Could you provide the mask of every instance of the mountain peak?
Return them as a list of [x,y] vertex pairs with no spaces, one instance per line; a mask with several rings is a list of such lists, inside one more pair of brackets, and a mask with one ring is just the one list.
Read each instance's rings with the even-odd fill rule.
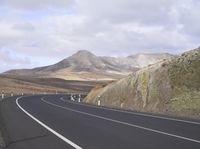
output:
[[90,73],[92,72],[104,74],[110,74],[108,75],[115,73],[117,74],[128,73],[138,70],[138,66],[140,68],[159,61],[164,57],[160,58],[160,56],[146,56],[123,58],[103,57],[97,56],[89,51],[87,50],[80,50],[75,53],[71,56],[64,59],[56,64],[44,67],[41,67],[29,70],[24,70],[13,72],[16,74],[23,74],[28,75],[26,74],[43,75],[52,75],[56,74],[56,73],[60,75],[61,72],[62,76],[64,73],[67,77],[67,72],[86,72]]
[[73,56],[96,56],[94,54],[87,50],[79,50],[78,52],[72,55]]

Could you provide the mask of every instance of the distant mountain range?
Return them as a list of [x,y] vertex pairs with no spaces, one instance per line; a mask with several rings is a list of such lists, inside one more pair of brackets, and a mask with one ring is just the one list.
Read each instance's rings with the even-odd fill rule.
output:
[[164,59],[167,59],[173,56],[173,55],[166,53],[145,54],[141,54],[131,55],[127,57],[122,57],[118,58],[114,57],[107,57],[97,56],[90,52],[86,50],[81,50],[69,57],[53,65],[31,69],[24,69],[12,70],[5,72],[5,74],[24,75],[34,76],[39,77],[49,77],[60,78],[68,80],[104,80],[117,79],[122,77],[123,76],[128,74],[128,73],[136,71],[141,68],[158,62]]

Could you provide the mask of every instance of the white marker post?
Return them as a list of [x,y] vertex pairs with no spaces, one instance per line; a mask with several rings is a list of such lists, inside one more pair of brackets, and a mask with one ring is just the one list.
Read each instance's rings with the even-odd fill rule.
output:
[[73,94],[71,94],[71,100],[74,101],[73,96]]
[[79,94],[78,102],[81,102],[81,95]]
[[100,106],[101,105],[100,96],[98,96],[98,101],[97,105]]
[[11,97],[15,96],[13,95],[15,94],[11,93]]
[[4,90],[2,90],[2,101],[4,98]]
[[121,103],[120,107],[123,108],[124,104],[125,103]]

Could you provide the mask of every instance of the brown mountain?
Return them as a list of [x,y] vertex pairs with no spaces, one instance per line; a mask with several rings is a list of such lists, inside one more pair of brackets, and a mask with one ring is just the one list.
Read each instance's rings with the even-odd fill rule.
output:
[[25,75],[41,77],[49,77],[60,78],[68,80],[105,80],[118,79],[125,75],[129,74],[129,73],[137,71],[140,68],[167,58],[172,57],[172,55],[168,54],[139,54],[126,57],[122,58],[108,57],[99,57],[90,52],[85,50],[82,50],[69,57],[53,65],[31,69],[27,69],[13,70],[6,72],[5,71],[6,74]]

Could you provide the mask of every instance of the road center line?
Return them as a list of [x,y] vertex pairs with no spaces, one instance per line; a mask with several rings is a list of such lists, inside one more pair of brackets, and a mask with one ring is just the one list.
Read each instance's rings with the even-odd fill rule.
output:
[[200,125],[200,122],[196,122],[192,121],[184,120],[173,118],[164,117],[160,116],[153,115],[140,113],[125,111],[121,110],[108,108],[104,107],[94,106],[96,105],[83,104],[79,103],[66,100],[62,99],[64,98],[62,97],[59,99],[62,100],[62,101],[70,103],[84,106],[89,107],[97,108],[100,109],[104,109],[106,110],[119,112],[124,113],[135,115],[149,117],[160,119],[169,120],[174,121],[187,123],[191,124]]
[[200,140],[197,140],[181,136],[165,132],[157,130],[152,129],[137,125],[132,124],[125,122],[121,122],[123,121],[116,120],[109,118],[104,117],[92,114],[85,112],[81,112],[83,111],[76,110],[69,108],[58,105],[45,100],[43,99],[45,98],[41,98],[42,101],[50,105],[61,108],[66,110],[71,111],[82,114],[94,117],[105,120],[121,124],[137,128],[153,132],[169,136],[185,140],[197,143],[200,143]]
[[76,149],[82,149],[82,148],[74,143],[68,139],[66,138],[62,135],[57,132],[42,122],[29,113],[23,108],[21,107],[19,103],[19,99],[22,99],[22,97],[20,97],[16,99],[16,103],[19,108],[26,114],[35,121],[42,126],[55,135],[62,140]]

